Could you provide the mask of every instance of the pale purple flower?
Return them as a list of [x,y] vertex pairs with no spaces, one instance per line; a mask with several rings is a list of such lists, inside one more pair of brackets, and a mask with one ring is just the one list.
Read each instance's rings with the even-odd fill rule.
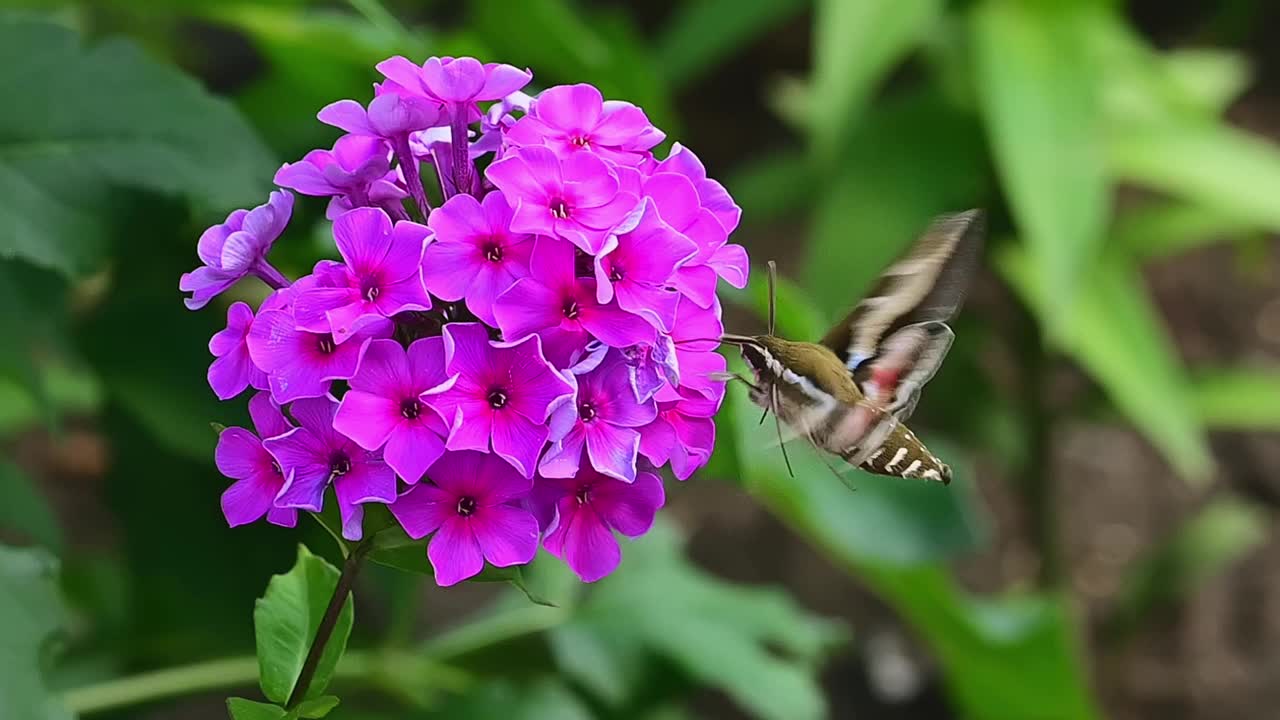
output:
[[254,316],[252,309],[246,303],[237,302],[228,307],[226,328],[214,334],[209,342],[209,350],[216,358],[210,366],[207,375],[209,385],[219,399],[226,400],[238,395],[250,386],[260,390],[269,389],[266,373],[253,364],[248,351],[247,338]]
[[430,482],[416,485],[398,498],[389,508],[410,538],[419,539],[434,532],[427,551],[438,586],[450,586],[479,573],[486,563],[499,567],[527,564],[537,552],[538,524],[533,515],[517,503],[530,489],[532,482],[496,456],[470,451],[447,453],[430,468]]
[[611,346],[620,347],[653,341],[656,331],[647,321],[612,304],[602,304],[597,300],[596,283],[592,278],[575,278],[575,249],[563,240],[546,237],[537,239],[532,255],[529,276],[519,280],[494,302],[494,315],[504,338],[515,340],[536,332],[541,337],[548,357],[558,366],[567,366],[593,337]]
[[339,344],[330,333],[314,333],[297,328],[293,313],[286,310],[267,310],[259,313],[253,322],[247,341],[250,356],[254,364],[266,372],[272,394],[277,402],[284,403],[300,398],[317,397],[327,394],[332,380],[349,379],[355,374],[368,339],[391,336],[393,329],[391,321],[381,318],[358,329],[349,341]]
[[395,56],[379,63],[376,67],[382,74],[395,84],[387,89],[426,96],[444,103],[470,103],[499,100],[523,88],[532,79],[532,73],[509,65],[494,63],[482,64],[474,58],[431,57],[421,67],[401,56]]
[[332,482],[338,504],[344,538],[355,541],[362,538],[363,503],[391,503],[396,498],[396,475],[383,460],[380,453],[367,451],[333,428],[338,402],[331,397],[299,399],[290,406],[290,411],[299,426],[279,436],[264,441],[263,445],[283,470],[287,480],[276,500],[276,507],[305,509],[314,513],[322,510],[324,492]]
[[406,96],[395,93],[385,93],[377,96],[370,102],[367,109],[356,101],[347,99],[331,103],[318,113],[317,118],[323,122],[353,134],[384,139],[394,146],[396,140],[418,131],[447,124],[447,118],[443,117],[441,104],[420,97]]
[[497,325],[493,312],[493,301],[520,278],[528,276],[530,259],[534,244],[534,236],[514,233],[510,229],[512,210],[501,193],[492,191],[480,202],[470,195],[457,195],[432,212],[429,223],[437,238],[425,251],[422,268],[422,282],[433,295],[451,302],[465,299],[467,308],[478,318],[490,326]]
[[445,383],[443,340],[439,337],[429,337],[414,341],[406,351],[395,339],[376,339],[371,341],[334,418],[334,428],[367,450],[383,450],[384,460],[408,483],[418,482],[433,462],[444,453],[444,437],[449,430],[436,412],[421,400],[421,393]]
[[538,457],[549,435],[547,420],[554,406],[572,396],[573,386],[556,372],[544,357],[538,336],[530,336],[516,342],[491,342],[484,326],[477,323],[453,323],[444,327],[446,373],[458,376],[453,385],[425,393],[423,399],[435,408],[450,426],[446,447],[451,450],[492,450],[527,477],[532,477]]
[[431,303],[421,280],[420,271],[423,251],[431,235],[430,227],[407,221],[393,223],[386,213],[377,208],[359,208],[342,215],[333,224],[334,239],[345,264],[332,266],[327,273],[319,274],[321,286],[300,294],[296,300],[295,315],[298,327],[313,332],[329,332],[340,345],[364,326],[405,311],[422,311],[430,309]]
[[270,194],[268,202],[251,210],[237,210],[231,213],[223,223],[212,226],[203,233],[198,242],[197,253],[203,265],[181,276],[179,288],[184,292],[192,292],[192,297],[183,300],[190,310],[201,309],[213,298],[247,275],[254,274],[274,288],[288,286],[288,280],[266,261],[266,255],[289,222],[293,204],[293,195],[284,191],[274,191]]
[[396,184],[396,174],[390,169],[390,147],[380,138],[358,135],[345,135],[338,139],[331,150],[318,149],[309,152],[298,162],[284,164],[275,175],[276,184],[310,196],[333,196],[326,215],[331,221],[347,210],[359,207],[378,206],[398,217],[404,212],[396,213],[394,209],[408,193]]
[[641,536],[651,528],[657,510],[664,504],[665,496],[661,481],[654,472],[640,471],[633,483],[626,483],[585,467],[576,477],[565,479],[538,478],[533,489],[533,503],[543,516],[550,516],[549,525],[545,528],[544,546],[551,554],[564,560],[583,582],[594,582],[610,574],[620,564],[621,552],[614,531],[633,538]]
[[647,157],[647,151],[661,142],[666,135],[652,125],[642,110],[630,103],[615,101],[605,102],[599,90],[588,84],[554,86],[545,90],[536,97],[528,115],[516,122],[507,134],[508,142],[515,146],[546,145],[562,157],[585,150],[617,163],[631,165],[639,163]]
[[224,476],[236,480],[221,496],[222,511],[229,526],[234,527],[254,522],[265,516],[270,523],[285,527],[295,527],[297,513],[295,509],[274,507],[274,501],[286,482],[286,478],[280,466],[263,445],[263,440],[278,436],[290,431],[292,427],[266,393],[259,393],[249,400],[249,410],[256,434],[239,427],[228,427],[220,433],[215,454],[216,466]]
[[669,285],[677,268],[697,254],[697,246],[662,220],[653,201],[648,199],[616,230],[609,248],[594,259],[598,302],[609,303],[616,295],[618,307],[641,316],[662,331],[670,331],[674,322],[679,294]]
[[680,384],[679,366],[676,357],[676,350],[671,337],[661,333],[652,345],[639,344],[626,347],[620,350],[624,362],[628,368],[631,387],[636,400],[643,402],[653,397],[660,390],[667,386]]
[[640,453],[657,467],[669,463],[673,473],[678,480],[686,480],[709,460],[715,443],[715,426],[713,418],[719,407],[719,399],[708,399],[689,391],[679,390],[674,401],[659,401],[657,416],[653,422],[641,429]]
[[571,242],[588,254],[595,255],[604,247],[608,231],[620,223],[639,203],[638,196],[620,190],[618,177],[603,160],[590,153],[576,153],[561,161],[550,148],[529,145],[488,166],[486,175],[516,207],[511,227],[516,232],[559,237]]
[[550,421],[553,427],[570,427],[566,435],[552,444],[539,465],[539,472],[545,477],[565,478],[575,476],[578,472],[584,449],[591,465],[599,472],[630,483],[636,479],[636,462],[640,436],[636,428],[649,424],[656,416],[656,405],[652,400],[638,401],[630,385],[629,370],[617,350],[610,352],[599,364],[587,371],[575,370],[578,388],[574,402],[561,404]]

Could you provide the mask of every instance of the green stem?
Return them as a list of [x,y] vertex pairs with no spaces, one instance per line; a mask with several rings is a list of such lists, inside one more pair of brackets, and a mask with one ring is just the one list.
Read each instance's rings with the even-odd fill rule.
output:
[[365,556],[372,548],[371,539],[367,539],[354,548],[346,558],[333,594],[319,625],[318,629],[286,707],[291,710],[305,699],[326,646],[336,626],[342,610],[350,596],[355,579],[361,568]]

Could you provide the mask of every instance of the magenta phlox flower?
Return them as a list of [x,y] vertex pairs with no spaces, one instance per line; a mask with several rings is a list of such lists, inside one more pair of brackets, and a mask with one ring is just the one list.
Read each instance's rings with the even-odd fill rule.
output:
[[224,476],[236,480],[221,496],[222,511],[229,526],[234,527],[254,522],[265,516],[270,523],[285,527],[295,527],[297,513],[295,509],[274,507],[274,501],[286,482],[286,477],[276,459],[263,447],[263,441],[287,433],[293,428],[266,393],[259,393],[249,400],[249,409],[255,432],[237,427],[229,427],[221,432],[215,452],[216,466]]
[[480,113],[474,103],[499,100],[523,88],[532,78],[532,73],[506,64],[493,63],[483,64],[474,58],[431,57],[421,67],[401,56],[395,56],[379,63],[376,68],[395,85],[384,85],[384,90],[405,94],[426,96],[442,103],[463,104],[473,111],[467,122],[479,119]]
[[669,332],[675,319],[676,306],[680,296],[669,284],[678,267],[695,256],[699,250],[691,240],[676,231],[662,220],[653,201],[648,199],[616,230],[608,248],[595,258],[595,272],[598,302],[608,303],[616,296],[618,306],[627,311],[642,316],[658,329]]
[[723,186],[718,182],[708,177],[704,166],[692,151],[677,142],[673,145],[668,157],[657,165],[655,173],[671,172],[681,174],[693,182],[702,206],[713,213],[727,234],[731,234],[738,226],[742,211]]
[[209,367],[207,379],[216,396],[221,400],[227,400],[238,395],[250,386],[260,390],[269,389],[266,373],[253,364],[248,351],[247,338],[254,316],[252,309],[246,303],[237,302],[228,307],[226,328],[214,334],[209,342],[209,350],[216,358]]
[[340,100],[325,107],[317,114],[318,120],[353,134],[384,139],[394,146],[396,140],[415,132],[447,124],[447,117],[442,117],[442,105],[426,98],[390,93],[376,95],[367,108],[353,100]]
[[285,164],[276,172],[275,183],[309,196],[333,196],[326,215],[330,219],[336,219],[344,210],[375,205],[392,211],[408,193],[398,185],[398,176],[390,167],[390,147],[380,138],[362,135],[344,135],[335,142],[332,150],[311,150],[298,162]]
[[322,511],[324,492],[332,483],[338,504],[344,538],[355,541],[362,538],[363,503],[390,503],[396,498],[396,475],[379,453],[367,451],[334,428],[334,417],[339,403],[331,397],[301,399],[290,405],[290,411],[299,426],[279,436],[265,440],[263,444],[284,471],[286,482],[275,502],[276,507],[302,509],[314,512]]
[[267,203],[249,210],[237,210],[231,213],[223,223],[209,227],[200,237],[197,247],[197,254],[203,264],[191,272],[181,275],[179,289],[193,294],[184,301],[189,310],[201,309],[214,297],[226,290],[246,275],[253,274],[276,289],[289,284],[288,280],[266,261],[267,254],[290,220],[293,204],[293,194],[283,191],[272,191]]
[[471,451],[447,452],[430,468],[430,482],[414,486],[395,501],[389,509],[410,537],[419,539],[435,532],[426,550],[439,586],[450,586],[479,573],[486,562],[499,568],[529,563],[536,554],[539,528],[534,516],[518,503],[530,490],[532,482],[496,456]]
[[640,430],[641,439],[638,451],[657,467],[669,463],[673,474],[678,480],[686,480],[709,460],[715,443],[715,426],[713,418],[719,407],[719,399],[709,399],[690,391],[682,389],[675,392],[678,399],[658,401],[657,416],[652,423]]
[[262,310],[254,319],[247,340],[249,355],[254,364],[267,373],[272,395],[277,402],[284,403],[303,398],[323,396],[328,392],[332,381],[349,379],[355,374],[369,339],[391,337],[394,327],[391,321],[384,318],[365,324],[353,333],[346,343],[338,343],[329,332],[316,333],[298,329],[293,312],[283,309]]
[[456,195],[432,212],[429,223],[436,240],[426,248],[422,266],[422,282],[433,295],[451,302],[465,299],[467,308],[480,320],[491,326],[497,325],[493,312],[494,301],[520,278],[527,276],[534,243],[533,236],[511,232],[512,210],[500,192],[490,192],[481,202],[469,195]]
[[448,431],[447,426],[432,408],[422,401],[421,394],[448,381],[444,368],[443,338],[433,336],[415,341],[407,350],[393,339],[371,340],[357,372],[350,380],[350,389],[344,394],[334,419],[334,428],[367,450],[382,450],[386,463],[408,483],[418,482],[433,462],[444,453],[444,438]]
[[627,483],[585,467],[576,477],[563,479],[539,478],[535,482],[531,501],[541,516],[550,518],[544,534],[544,546],[551,554],[564,560],[583,582],[595,582],[612,572],[620,564],[621,552],[614,531],[628,537],[638,537],[648,531],[658,510],[666,501],[660,477],[650,471],[638,471],[634,483]]
[[717,278],[722,277],[733,286],[741,288],[745,286],[747,269],[744,250],[739,245],[727,243],[728,233],[710,209],[703,207],[693,181],[683,175],[672,172],[657,172],[644,179],[643,194],[654,201],[663,220],[694,242],[697,248],[696,255],[683,263],[676,273],[674,283],[681,293],[695,300],[700,306],[708,307],[714,298]]
[[575,368],[571,370],[577,381],[577,392],[574,402],[562,404],[556,411],[551,423],[553,427],[567,425],[570,429],[562,438],[552,443],[539,466],[539,472],[545,477],[566,478],[578,473],[584,449],[592,467],[602,473],[626,482],[633,482],[636,477],[636,462],[640,436],[636,428],[649,424],[656,416],[656,404],[651,400],[639,401],[631,389],[629,371],[618,350],[613,350],[592,368],[585,370]]
[[312,332],[330,332],[339,345],[355,334],[364,326],[406,311],[422,311],[430,309],[431,303],[420,276],[423,251],[431,235],[430,227],[407,221],[393,223],[386,213],[377,208],[359,208],[342,215],[333,224],[334,239],[345,264],[332,267],[320,282],[331,287],[317,287],[297,296],[295,317],[299,327]]
[[598,301],[595,279],[575,277],[575,249],[560,239],[542,237],[535,242],[528,276],[519,280],[494,302],[494,317],[505,338],[515,340],[536,332],[541,337],[547,356],[559,367],[568,367],[593,337],[610,346],[623,347],[639,343],[652,343],[656,334],[653,326],[642,317],[628,312],[613,304],[603,304]]
[[514,124],[507,134],[508,142],[514,146],[546,145],[561,157],[586,150],[615,163],[626,165],[636,165],[648,156],[648,151],[664,140],[665,134],[652,125],[641,109],[629,103],[617,101],[605,102],[599,90],[588,84],[557,86],[544,90],[533,102],[527,115]]
[[609,230],[619,224],[640,202],[636,195],[621,191],[617,175],[603,160],[590,153],[576,153],[562,160],[551,149],[541,146],[527,146],[512,153],[487,167],[486,176],[516,206],[511,228],[517,232],[558,237],[571,242],[588,254],[595,255],[604,247]]
[[445,368],[450,376],[457,376],[454,384],[426,392],[423,397],[450,425],[446,447],[450,450],[492,450],[526,476],[532,478],[538,457],[549,436],[547,420],[558,403],[568,401],[575,388],[546,361],[538,336],[531,335],[515,342],[491,342],[484,326],[477,323],[451,323],[444,328]]
[[[701,308],[687,297],[682,297],[678,305],[676,317],[670,337],[675,353],[674,361],[678,369],[678,384],[682,390],[692,391],[718,402],[724,392],[724,381],[713,379],[728,368],[724,356],[715,351],[719,344],[718,340],[724,330],[718,300],[709,308]],[[668,387],[660,389],[657,396],[659,400],[676,400],[673,388]]]

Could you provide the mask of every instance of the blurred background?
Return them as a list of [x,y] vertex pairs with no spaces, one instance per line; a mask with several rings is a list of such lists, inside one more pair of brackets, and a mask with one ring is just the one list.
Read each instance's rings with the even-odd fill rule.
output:
[[[927,390],[913,424],[958,474],[950,488],[858,475],[851,493],[807,449],[793,448],[794,480],[743,396],[729,392],[713,464],[685,484],[669,483],[669,511],[608,581],[582,588],[553,563],[535,562],[528,583],[555,608],[493,583],[440,590],[428,579],[374,567],[360,577],[352,651],[338,672],[339,718],[716,719],[803,720],[807,718],[1026,720],[1272,718],[1280,704],[1280,316],[1280,56],[1273,38],[1280,7],[1264,0],[668,0],[640,3],[569,0],[181,2],[6,2],[0,17],[0,541],[0,717],[221,718],[226,694],[256,697],[251,608],[271,575],[288,569],[299,541],[332,558],[337,551],[318,526],[225,528],[209,423],[245,423],[243,403],[218,404],[205,384],[208,336],[223,326],[225,303],[191,314],[177,293],[178,274],[195,266],[195,238],[233,208],[262,203],[275,168],[335,139],[313,115],[333,99],[370,97],[375,63],[388,56],[469,55],[533,68],[536,87],[583,81],[642,106],[669,137],[692,148],[745,209],[738,233],[757,267],[778,260],[780,331],[793,339],[817,339],[937,212],[984,206],[991,215],[988,250],[945,366]],[[272,258],[291,275],[331,252],[322,204],[308,197]],[[726,305],[728,327],[759,332],[766,293],[757,282]]]

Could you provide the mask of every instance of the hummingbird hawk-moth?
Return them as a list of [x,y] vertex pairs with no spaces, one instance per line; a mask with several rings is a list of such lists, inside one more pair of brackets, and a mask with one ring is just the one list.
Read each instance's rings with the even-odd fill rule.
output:
[[755,380],[736,375],[730,376],[748,385],[750,400],[775,416],[780,442],[783,423],[817,447],[873,474],[949,482],[952,470],[925,447],[905,423],[915,408],[924,385],[935,375],[955,336],[947,323],[957,314],[980,255],[984,228],[981,211],[971,210],[937,217],[908,251],[881,274],[868,295],[818,343],[789,341],[775,336],[775,264],[770,260],[768,332],[760,336],[724,334],[721,341],[738,347]]

